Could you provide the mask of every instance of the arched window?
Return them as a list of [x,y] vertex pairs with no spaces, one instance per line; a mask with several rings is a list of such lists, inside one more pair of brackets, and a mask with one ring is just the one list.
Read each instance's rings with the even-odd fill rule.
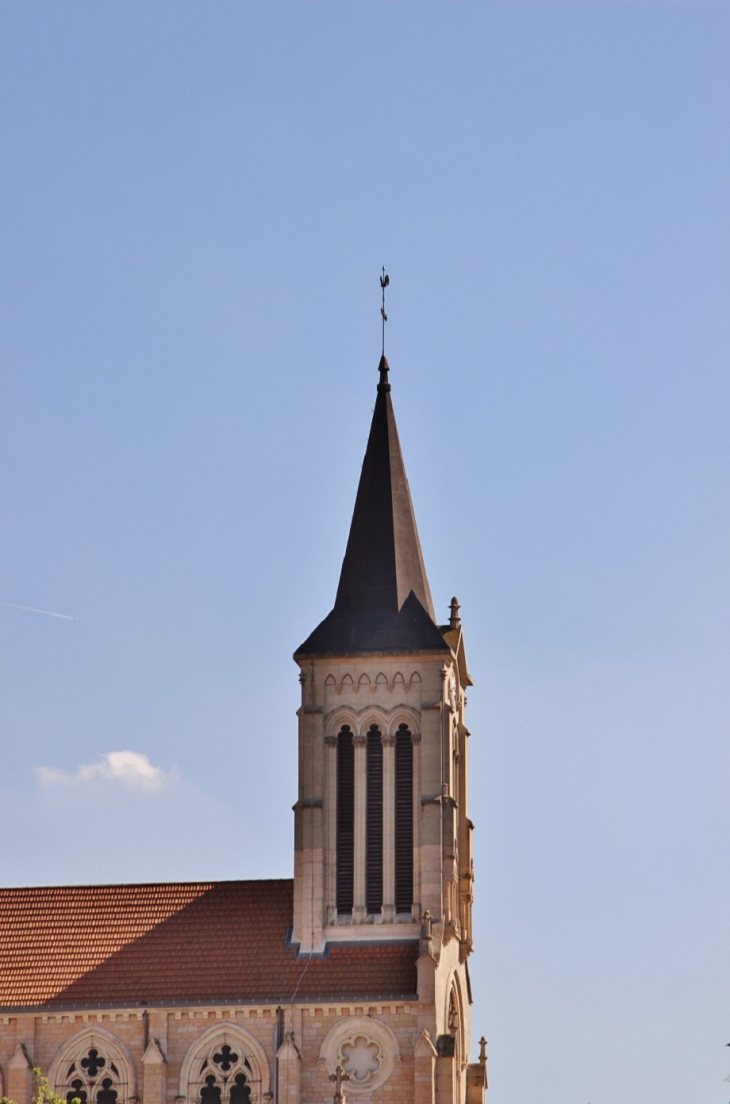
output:
[[383,749],[381,733],[376,724],[372,724],[367,734],[366,757],[366,910],[368,914],[376,914],[382,912],[383,896]]
[[134,1093],[131,1061],[119,1041],[102,1029],[83,1032],[67,1042],[56,1057],[49,1072],[49,1080],[56,1093],[69,1104],[77,1100],[82,1104],[124,1104]]
[[453,1039],[452,1052],[454,1058],[453,1071],[453,1094],[452,1099],[458,1104],[463,1100],[465,1085],[463,1074],[463,1057],[465,1053],[460,995],[454,982],[451,987],[448,1002],[447,1023],[448,1035]]
[[337,737],[337,790],[336,905],[338,914],[352,914],[354,886],[354,757],[353,734],[349,725],[343,725]]
[[453,986],[449,996],[448,1021],[448,1032],[455,1040],[455,1054],[458,1058],[458,1051],[460,1040],[460,1019],[458,1001],[456,990]]
[[197,1100],[201,1104],[251,1104],[251,1083],[254,1079],[250,1060],[242,1053],[242,1049],[226,1042],[218,1046],[212,1045],[199,1063],[196,1077],[191,1078],[189,1098],[190,1104]]
[[411,913],[413,897],[413,750],[411,733],[406,724],[400,724],[396,734],[395,757],[395,902],[397,913]]
[[188,1104],[260,1104],[269,1089],[269,1074],[265,1054],[258,1043],[237,1025],[230,1024],[226,1027],[213,1027],[192,1045],[182,1064],[180,1075],[180,1098],[184,1098]]

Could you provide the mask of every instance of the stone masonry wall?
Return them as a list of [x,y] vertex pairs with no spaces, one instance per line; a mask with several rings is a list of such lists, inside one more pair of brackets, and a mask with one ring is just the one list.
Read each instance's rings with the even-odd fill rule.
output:
[[[118,1040],[130,1054],[137,1085],[120,1104],[180,1104],[180,1071],[189,1049],[212,1027],[235,1024],[251,1035],[265,1052],[274,1085],[276,1006],[226,1006],[219,1008],[148,1009],[147,1040],[158,1040],[163,1063],[149,1054],[144,1064],[145,1017],[142,1010],[0,1015],[0,1068],[6,1094],[12,1081],[17,1087],[22,1083],[10,1068],[20,1042],[31,1064],[47,1074],[59,1050],[80,1032],[98,1027]],[[321,1104],[332,1099],[333,1089],[325,1063],[320,1058],[321,1047],[333,1027],[361,1016],[377,1028],[381,1024],[395,1038],[396,1052],[388,1079],[370,1092],[346,1091],[351,1104],[414,1104],[414,1052],[425,1023],[433,1023],[433,1007],[417,1002],[336,1004],[284,1006],[284,1037],[293,1032],[294,1047],[288,1054],[302,1064],[295,1070],[302,1089],[294,1091],[291,1059],[280,1064],[279,1101]],[[30,1104],[29,1097],[17,1092],[15,1104]],[[257,1104],[268,1104],[273,1094]]]

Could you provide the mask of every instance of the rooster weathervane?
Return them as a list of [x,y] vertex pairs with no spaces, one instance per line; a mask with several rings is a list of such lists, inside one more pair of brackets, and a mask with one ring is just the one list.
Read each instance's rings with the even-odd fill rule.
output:
[[389,278],[383,265],[380,281],[382,292],[382,303],[381,307],[382,325],[382,354],[384,357],[385,337],[385,324],[387,321],[387,315],[385,309],[385,290],[389,285]]

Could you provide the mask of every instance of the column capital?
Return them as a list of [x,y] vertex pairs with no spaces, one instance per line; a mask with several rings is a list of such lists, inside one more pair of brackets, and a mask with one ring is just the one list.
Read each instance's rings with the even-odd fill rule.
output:
[[334,735],[326,735],[325,738],[325,745],[329,748],[336,748],[338,743],[338,738]]
[[396,742],[395,735],[391,734],[383,734],[381,738],[382,743],[383,747],[394,747]]
[[355,735],[353,738],[353,745],[356,749],[359,748],[365,748],[367,745],[367,737],[364,735]]

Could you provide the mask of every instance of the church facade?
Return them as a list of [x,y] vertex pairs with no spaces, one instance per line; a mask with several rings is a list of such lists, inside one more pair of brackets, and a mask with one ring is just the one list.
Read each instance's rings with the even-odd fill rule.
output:
[[293,880],[0,889],[0,1091],[18,1104],[31,1104],[35,1066],[62,1099],[87,1104],[316,1104],[345,1095],[359,1104],[484,1104],[487,1072],[483,1040],[478,1061],[471,1061],[469,958],[472,951],[472,824],[468,816],[466,689],[470,684],[458,604],[453,598],[447,623],[438,625],[427,579],[391,401],[388,362],[382,356],[375,409],[334,607],[293,656],[300,669],[299,768]]

